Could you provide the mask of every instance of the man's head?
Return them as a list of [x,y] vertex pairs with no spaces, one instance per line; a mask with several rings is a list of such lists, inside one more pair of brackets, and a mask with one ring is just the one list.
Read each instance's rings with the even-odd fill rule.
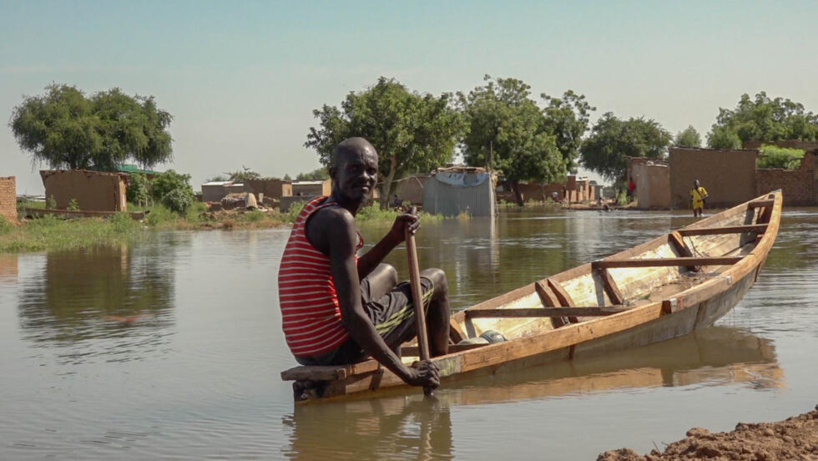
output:
[[333,181],[333,196],[340,202],[347,202],[360,205],[369,199],[377,182],[378,162],[378,156],[374,147],[364,138],[357,137],[348,139],[339,143],[332,155],[333,164],[330,168],[330,175]]
[[695,180],[694,181],[694,186],[696,187],[700,187],[700,183],[698,179],[697,179]]

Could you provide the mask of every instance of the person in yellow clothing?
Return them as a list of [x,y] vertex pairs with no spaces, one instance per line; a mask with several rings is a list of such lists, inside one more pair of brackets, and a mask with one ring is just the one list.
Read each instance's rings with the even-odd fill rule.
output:
[[694,217],[701,217],[703,212],[703,208],[707,198],[708,194],[705,188],[701,186],[699,180],[694,180],[694,187],[690,190],[691,198],[690,198],[693,211]]

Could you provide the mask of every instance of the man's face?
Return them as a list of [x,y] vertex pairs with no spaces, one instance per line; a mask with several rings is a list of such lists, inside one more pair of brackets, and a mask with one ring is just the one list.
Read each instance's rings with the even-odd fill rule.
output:
[[378,162],[377,154],[371,149],[359,149],[358,152],[344,155],[339,160],[335,170],[335,179],[337,184],[337,188],[342,194],[346,198],[354,202],[362,203],[370,199],[375,186],[377,182]]

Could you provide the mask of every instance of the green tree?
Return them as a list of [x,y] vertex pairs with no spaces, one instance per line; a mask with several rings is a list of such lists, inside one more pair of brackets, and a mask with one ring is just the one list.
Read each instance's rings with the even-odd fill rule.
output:
[[147,205],[147,200],[149,196],[150,182],[144,174],[134,173],[129,175],[126,193],[128,202],[141,206]]
[[326,180],[330,178],[329,173],[326,167],[322,167],[307,173],[299,173],[296,177],[296,181]]
[[769,98],[765,92],[759,92],[752,100],[747,93],[742,95],[737,106],[734,110],[720,108],[716,123],[712,125],[711,131],[708,135],[708,146],[715,148],[735,148],[735,138],[743,145],[750,142],[771,142],[785,140],[798,140],[813,141],[818,138],[818,116],[806,110],[802,104],[778,97],[774,99]]
[[229,172],[223,173],[227,176],[228,180],[233,181],[237,183],[242,183],[248,180],[261,178],[260,174],[242,165],[242,169],[233,172]]
[[586,167],[613,181],[622,181],[626,179],[627,157],[663,158],[672,139],[671,134],[661,127],[659,123],[651,119],[633,118],[623,122],[608,111],[599,119],[592,129],[591,134],[581,147],[581,160]]
[[396,80],[381,77],[375,85],[364,91],[349,93],[339,108],[326,105],[312,113],[319,119],[319,128],[311,127],[305,145],[316,150],[323,165],[327,168],[331,163],[331,155],[336,145],[344,139],[355,136],[363,137],[370,141],[379,153],[379,174],[381,182],[381,205],[385,206],[396,181],[419,171],[425,172],[452,160],[457,140],[463,128],[462,119],[450,103],[451,95],[444,93],[440,97],[412,92]]
[[545,130],[556,137],[557,147],[563,156],[567,171],[576,173],[578,156],[583,137],[589,128],[589,114],[597,109],[585,101],[585,96],[576,94],[571,90],[567,90],[561,98],[552,97],[544,93],[540,95],[547,103],[547,107],[543,110]]
[[173,170],[168,170],[156,176],[151,182],[150,192],[153,199],[162,204],[169,209],[180,214],[184,214],[194,201],[195,197],[192,187],[189,182],[191,175],[177,173]]
[[167,130],[173,117],[157,107],[153,97],[129,96],[124,94],[117,88],[95,94],[88,98],[76,87],[63,84],[51,84],[45,88],[46,94],[39,96],[24,97],[23,103],[13,109],[9,125],[20,147],[31,153],[35,161],[44,162],[52,168],[68,168],[72,169],[91,168],[111,170],[119,163],[131,160],[147,168],[172,158],[172,139]]
[[793,170],[798,169],[801,165],[802,160],[806,152],[801,149],[784,148],[772,145],[765,145],[761,147],[761,151],[757,161],[757,168],[779,168]]
[[702,140],[700,135],[696,129],[692,125],[677,134],[672,144],[677,147],[694,147],[696,148],[701,147]]
[[[501,170],[506,180],[510,183],[518,204],[524,204],[518,186],[520,181],[532,180],[547,183],[557,181],[565,177],[566,161],[557,145],[557,137],[549,132],[545,117],[539,107],[530,97],[530,86],[520,80],[511,78],[500,78],[495,81],[488,74],[484,79],[487,83],[474,89],[467,95],[459,93],[460,105],[469,129],[461,139],[461,146],[466,163],[472,166],[484,166]],[[554,108],[558,110],[561,104],[555,104]]]

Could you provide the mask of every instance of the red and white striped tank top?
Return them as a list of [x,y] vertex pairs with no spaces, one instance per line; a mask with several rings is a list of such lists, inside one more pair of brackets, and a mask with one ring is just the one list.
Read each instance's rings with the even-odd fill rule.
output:
[[[349,337],[349,332],[343,327],[340,307],[331,272],[330,259],[314,247],[307,238],[305,231],[305,225],[309,217],[318,210],[330,206],[338,206],[334,203],[326,203],[327,197],[319,197],[310,201],[298,215],[285,248],[278,275],[280,308],[282,313],[283,329],[288,346],[294,355],[300,357],[320,355],[329,352],[343,344]],[[363,244],[363,239],[359,235],[358,250]]]

